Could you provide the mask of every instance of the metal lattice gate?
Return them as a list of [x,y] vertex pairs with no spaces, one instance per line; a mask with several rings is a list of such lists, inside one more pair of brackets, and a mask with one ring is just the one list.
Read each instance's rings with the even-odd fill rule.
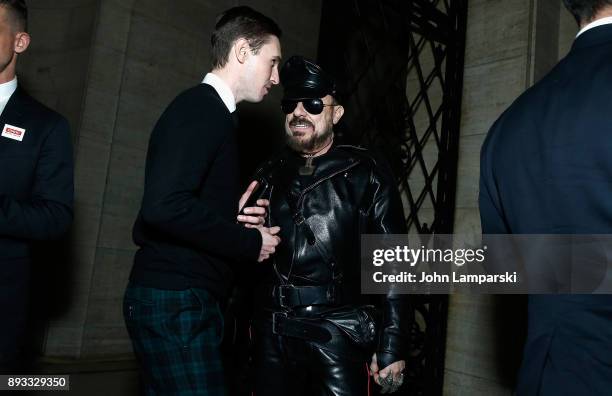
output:
[[[465,39],[467,0],[323,0],[318,62],[336,77],[344,94],[345,114],[335,133],[342,142],[369,147],[382,154],[394,169],[403,200],[409,232],[424,234],[451,234],[453,230]],[[409,380],[399,393],[405,395],[442,395],[448,298],[438,296],[415,296],[415,323],[412,333],[411,357],[407,360]]]

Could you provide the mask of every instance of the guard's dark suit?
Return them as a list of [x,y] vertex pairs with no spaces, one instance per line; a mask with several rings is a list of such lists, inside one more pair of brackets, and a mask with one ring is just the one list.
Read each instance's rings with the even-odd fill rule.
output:
[[[366,302],[360,291],[360,233],[381,234],[406,232],[401,202],[393,179],[388,171],[374,161],[365,150],[347,146],[338,146],[314,160],[315,171],[311,176],[299,175],[299,168],[305,163],[305,159],[290,151],[266,165],[263,179],[269,183],[269,225],[281,227],[280,236],[282,240],[258,285],[255,302],[257,310],[254,323],[256,395],[368,395],[367,363],[376,350],[380,369],[403,358],[411,317],[404,297],[397,295],[382,296],[382,322],[372,351],[360,348],[336,326],[327,321],[315,319]],[[315,326],[295,324],[291,318],[311,318]],[[317,324],[322,325],[323,331],[316,329]]]
[[[587,31],[577,38],[569,54],[549,74],[520,97],[494,124],[484,144],[481,157],[480,209],[484,234],[612,234],[612,25],[604,25]],[[529,297],[528,336],[517,391],[519,395],[609,395],[612,388],[612,295],[535,295]]]
[[63,117],[39,103],[18,88],[11,97],[0,117],[0,128],[5,129],[7,124],[24,130],[21,141],[0,136],[0,312],[3,318],[0,327],[0,371],[11,371],[19,352],[19,337],[24,333],[32,243],[36,241],[50,240],[61,237],[68,229],[72,220],[73,190],[73,170],[72,147],[68,123]]

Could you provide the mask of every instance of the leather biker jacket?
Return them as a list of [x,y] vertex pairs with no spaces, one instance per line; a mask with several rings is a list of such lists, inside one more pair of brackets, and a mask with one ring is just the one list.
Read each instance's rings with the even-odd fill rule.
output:
[[[362,296],[360,289],[360,234],[406,234],[405,220],[400,197],[390,170],[379,163],[364,149],[351,146],[335,146],[323,156],[313,158],[314,172],[310,175],[303,175],[306,159],[289,150],[264,164],[255,175],[261,184],[258,197],[268,198],[270,202],[266,226],[280,226],[281,243],[270,261],[272,265],[265,266],[265,274],[259,283],[267,286],[258,288],[268,293],[271,287],[280,285],[303,286],[332,286],[337,295],[333,299],[333,306],[358,305],[372,302],[375,296]],[[413,318],[408,299],[404,296],[389,294],[376,303],[381,309],[382,318],[378,333],[377,359],[381,368],[404,357]],[[271,299],[267,307],[271,311],[283,309]]]

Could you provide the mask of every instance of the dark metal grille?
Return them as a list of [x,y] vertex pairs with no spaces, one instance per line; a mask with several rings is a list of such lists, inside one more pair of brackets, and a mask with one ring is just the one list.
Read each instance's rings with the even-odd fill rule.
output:
[[[468,0],[324,0],[319,43],[319,63],[339,80],[345,107],[345,116],[335,130],[338,138],[344,142],[369,147],[385,158],[395,172],[404,204],[407,224],[411,233],[452,233],[454,213],[466,19]],[[419,296],[414,298],[416,322],[412,333],[412,348],[407,370],[410,380],[400,394],[431,395],[442,394],[445,342],[448,301],[445,297]]]

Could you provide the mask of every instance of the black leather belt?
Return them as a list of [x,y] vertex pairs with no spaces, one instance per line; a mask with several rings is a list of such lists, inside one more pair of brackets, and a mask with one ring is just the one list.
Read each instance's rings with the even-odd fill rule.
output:
[[271,294],[276,306],[289,309],[302,306],[317,305],[337,305],[341,303],[340,298],[340,294],[337,287],[332,284],[324,286],[305,286],[283,285],[277,285],[272,288]]
[[272,319],[272,332],[277,335],[293,337],[321,343],[326,343],[332,339],[332,334],[322,325],[312,320],[300,319],[289,317],[287,313],[283,312],[274,312]]

